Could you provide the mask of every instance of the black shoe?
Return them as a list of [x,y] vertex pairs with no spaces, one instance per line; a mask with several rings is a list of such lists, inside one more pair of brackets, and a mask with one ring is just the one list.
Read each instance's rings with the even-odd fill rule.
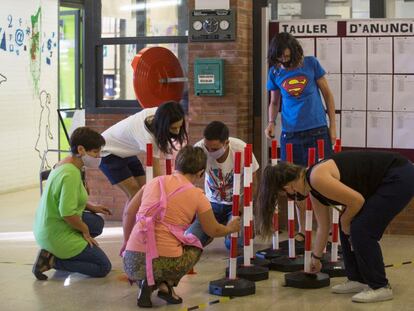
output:
[[137,306],[141,307],[142,308],[152,308],[151,293],[152,295],[152,286],[148,286],[147,280],[144,280],[140,281],[140,291],[138,295],[137,302]]
[[168,289],[168,293],[166,293],[160,290],[158,290],[158,297],[164,300],[169,304],[181,304],[183,301],[181,297],[175,298],[172,293],[172,286],[170,286],[167,282],[163,282],[166,286]]
[[34,274],[37,279],[43,281],[48,279],[48,278],[43,272],[50,270],[52,267],[53,255],[47,251],[43,249],[41,249],[38,254],[35,262],[32,269],[32,273]]

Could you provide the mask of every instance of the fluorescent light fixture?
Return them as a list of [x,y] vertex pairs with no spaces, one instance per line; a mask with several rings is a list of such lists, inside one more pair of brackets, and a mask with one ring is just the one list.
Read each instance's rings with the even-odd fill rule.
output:
[[182,1],[183,0],[167,0],[163,1],[159,1],[146,3],[141,3],[129,5],[122,6],[120,7],[120,11],[142,11],[150,9],[167,7],[181,5]]

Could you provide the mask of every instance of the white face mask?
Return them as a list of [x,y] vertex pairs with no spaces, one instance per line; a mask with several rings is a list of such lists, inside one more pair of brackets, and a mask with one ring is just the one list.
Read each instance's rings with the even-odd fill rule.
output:
[[210,157],[216,160],[220,158],[222,156],[223,156],[226,150],[224,146],[223,147],[215,151],[209,152],[208,153],[209,157]]
[[85,155],[81,156],[81,158],[85,167],[92,168],[99,168],[102,158],[100,157],[97,158],[89,155],[86,153]]

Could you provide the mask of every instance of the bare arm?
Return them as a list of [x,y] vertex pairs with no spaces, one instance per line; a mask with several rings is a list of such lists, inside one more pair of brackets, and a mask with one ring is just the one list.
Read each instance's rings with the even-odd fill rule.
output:
[[314,189],[326,197],[333,200],[341,203],[346,207],[345,211],[341,216],[341,225],[343,233],[349,234],[350,224],[355,215],[360,211],[365,201],[364,197],[358,192],[344,184],[340,180],[340,174],[338,168],[333,160],[329,160],[316,166],[312,172],[311,177],[311,182]]
[[330,219],[329,207],[322,204],[316,199],[311,195],[310,197],[312,202],[312,206],[318,226],[317,225],[317,230],[315,240],[313,247],[313,253],[319,257],[321,257],[327,242],[329,233]]
[[155,157],[153,159],[153,177],[156,177],[161,175],[160,163],[160,159]]
[[198,215],[201,225],[204,232],[211,237],[221,237],[234,232],[238,232],[240,228],[240,217],[234,217],[227,225],[223,225],[217,222],[217,221],[211,208],[205,212]]
[[334,98],[327,81],[325,77],[323,76],[317,80],[317,84],[323,95],[326,105],[329,121],[330,126],[329,127],[329,132],[332,144],[334,145],[335,144],[336,136],[336,130],[335,109]]
[[268,124],[266,130],[265,128],[265,133],[266,137],[270,139],[274,138],[275,126],[274,120],[275,120],[280,109],[281,95],[279,90],[272,90],[270,93],[271,97],[268,109]]
[[141,204],[144,187],[142,187],[138,192],[131,200],[125,208],[123,213],[123,217],[122,221],[123,225],[124,241],[124,245],[128,241],[129,237],[134,226],[136,221],[136,215],[138,211]]

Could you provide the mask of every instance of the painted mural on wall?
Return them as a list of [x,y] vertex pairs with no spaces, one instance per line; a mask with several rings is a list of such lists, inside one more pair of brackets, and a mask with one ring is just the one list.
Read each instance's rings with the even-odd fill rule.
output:
[[[55,31],[49,32],[42,31],[42,7],[40,6],[29,16],[21,16],[9,14],[5,20],[0,20],[0,53],[12,53],[16,58],[25,57],[30,57],[30,68],[33,86],[33,95],[36,99],[39,95],[39,84],[42,65],[51,65],[53,61],[57,61],[57,37]],[[0,83],[2,83],[2,79],[0,76]],[[0,73],[4,77],[5,73]]]
[[[38,158],[42,159],[45,151],[49,149],[49,141],[54,139],[53,135],[51,131],[50,117],[51,95],[46,90],[42,90],[39,95],[39,101],[41,109],[40,114],[38,125],[38,134],[35,146],[35,149],[38,154]],[[46,162],[44,167],[50,168],[47,158],[45,158]]]

